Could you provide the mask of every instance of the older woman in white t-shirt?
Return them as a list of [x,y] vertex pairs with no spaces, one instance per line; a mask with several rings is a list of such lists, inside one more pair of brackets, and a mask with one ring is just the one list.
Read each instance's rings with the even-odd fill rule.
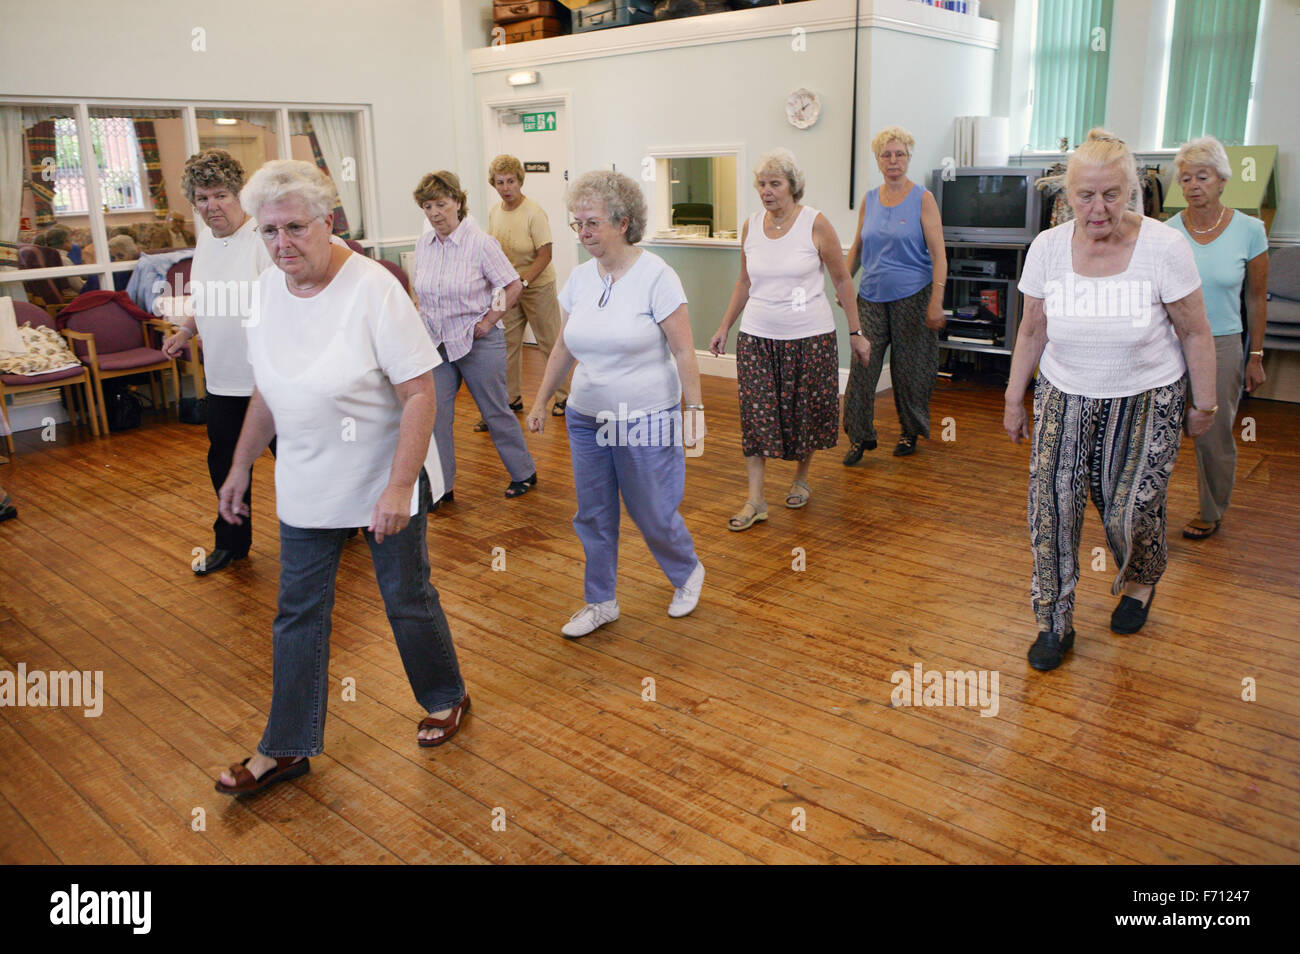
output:
[[352,528],[363,527],[388,617],[414,695],[428,716],[420,721],[417,738],[422,747],[441,745],[454,735],[469,704],[447,623],[430,580],[424,518],[432,495],[441,493],[442,476],[431,437],[436,408],[432,369],[441,362],[409,297],[386,269],[331,239],[334,184],[311,163],[278,159],[255,172],[240,197],[244,208],[256,221],[276,265],[260,276],[258,319],[248,327],[248,351],[256,383],[229,474],[219,493],[222,517],[236,524],[249,513],[243,501],[252,463],[275,433],[278,441],[276,480],[281,542],[281,578],[273,640],[273,687],[269,718],[256,754],[222,775],[215,788],[225,794],[246,795],[308,771],[307,757],[323,752],[333,594],[342,548]]
[[1031,437],[1023,400],[1035,365],[1040,369],[1035,389],[1028,511],[1034,565],[1031,597],[1041,632],[1027,655],[1031,666],[1042,671],[1057,668],[1074,643],[1073,610],[1079,571],[1077,557],[1086,502],[1090,491],[1118,569],[1111,591],[1123,595],[1111,618],[1112,631],[1128,636],[1143,627],[1166,564],[1166,494],[1184,423],[1193,438],[1208,429],[1216,411],[1214,349],[1193,254],[1184,235],[1131,209],[1137,186],[1136,164],[1125,143],[1097,128],[1069,159],[1065,188],[1076,219],[1039,234],[1029,249],[1019,287],[1027,299],[1007,385],[1004,427],[1014,442]]
[[[547,402],[577,363],[565,412],[579,509],[573,523],[586,554],[585,604],[561,630],[566,637],[582,637],[619,616],[616,594],[620,494],[650,550],[676,590],[667,614],[682,617],[697,606],[705,574],[678,508],[684,494],[685,448],[697,447],[704,436],[701,388],[684,290],[676,273],[659,257],[636,247],[646,224],[646,206],[638,184],[623,174],[602,171],[583,174],[570,188],[566,199],[582,244],[593,258],[574,269],[559,297],[566,325],[552,352],[527,423],[534,433],[545,429]],[[687,413],[678,408],[684,393]]]
[[[839,421],[838,358],[834,318],[824,287],[828,269],[841,302],[854,302],[856,295],[837,234],[823,214],[801,203],[806,180],[792,153],[780,148],[763,155],[754,169],[755,185],[764,208],[753,214],[743,227],[740,272],[728,306],[709,348],[714,355],[723,355],[731,325],[740,317],[736,356],[742,441],[748,476],[748,498],[741,510],[728,521],[729,530],[742,531],[768,518],[763,487],[766,458],[797,461],[795,477],[784,503],[793,510],[807,505],[811,492],[808,478],[813,451],[836,446]],[[861,329],[856,308],[845,310],[852,356],[863,365],[870,360],[871,345]]]

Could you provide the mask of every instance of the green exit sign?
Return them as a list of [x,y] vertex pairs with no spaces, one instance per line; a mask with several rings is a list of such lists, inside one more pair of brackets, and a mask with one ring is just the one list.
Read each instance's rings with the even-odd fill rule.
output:
[[525,113],[521,116],[523,132],[531,132],[554,131],[556,127],[556,114],[553,110],[545,112]]

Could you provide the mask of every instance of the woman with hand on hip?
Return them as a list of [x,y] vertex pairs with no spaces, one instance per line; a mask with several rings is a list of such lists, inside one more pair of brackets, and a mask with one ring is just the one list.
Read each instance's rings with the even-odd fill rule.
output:
[[1220,404],[1211,427],[1195,441],[1199,493],[1200,515],[1183,527],[1183,537],[1202,541],[1218,531],[1235,483],[1237,451],[1233,430],[1243,382],[1241,293],[1244,279],[1249,320],[1250,355],[1244,366],[1244,389],[1253,391],[1265,382],[1263,359],[1269,262],[1267,237],[1262,221],[1223,206],[1221,196],[1233,172],[1220,141],[1208,136],[1185,143],[1174,158],[1175,174],[1189,206],[1166,223],[1188,237],[1200,277],[1216,353],[1216,393]]
[[[585,173],[569,187],[568,206],[581,242],[592,257],[573,271],[558,298],[566,318],[527,420],[530,430],[543,431],[550,397],[576,364],[566,417],[578,505],[573,524],[585,550],[585,604],[561,630],[567,638],[582,637],[620,616],[616,596],[620,495],[653,555],[676,590],[667,611],[672,618],[689,614],[698,603],[705,573],[678,509],[685,490],[685,448],[695,447],[705,436],[701,388],[685,295],[676,273],[660,257],[636,247],[646,224],[646,206],[638,183],[619,173],[602,171]],[[678,406],[685,394],[686,416]]]
[[249,515],[243,500],[253,459],[277,436],[276,484],[281,540],[281,576],[273,638],[273,685],[269,717],[256,754],[222,774],[215,787],[222,794],[249,795],[309,771],[308,757],[322,753],[329,685],[329,643],[335,582],[342,550],[351,528],[363,527],[388,618],[410,686],[426,717],[419,721],[416,741],[424,748],[443,744],[456,734],[469,703],[447,622],[429,577],[425,518],[430,495],[441,491],[441,471],[430,438],[436,411],[432,370],[441,361],[405,291],[380,264],[330,239],[336,193],[332,182],[310,162],[277,159],[254,173],[240,198],[275,260],[259,284],[259,320],[248,328],[248,351],[256,383],[228,476],[219,493],[221,516],[234,524]]
[[[766,458],[797,461],[796,475],[784,502],[791,509],[805,507],[811,494],[808,477],[813,451],[836,446],[839,420],[838,357],[833,313],[824,291],[825,273],[829,270],[841,302],[854,301],[854,290],[834,228],[818,210],[800,204],[805,186],[803,173],[789,150],[777,149],[762,156],[754,170],[755,184],[764,207],[743,225],[740,273],[731,300],[709,348],[714,355],[723,355],[730,326],[740,317],[741,327],[737,341],[737,370],[743,451],[746,461],[749,495],[743,509],[729,520],[729,529],[739,532],[768,517],[763,487]],[[852,358],[865,366],[872,350],[859,325],[857,310],[846,310]]]
[[[1084,509],[1091,493],[1118,569],[1111,592],[1122,597],[1111,616],[1111,630],[1122,635],[1137,633],[1146,622],[1156,587],[1167,566],[1166,497],[1184,423],[1192,438],[1206,432],[1216,412],[1214,349],[1193,254],[1183,234],[1132,209],[1137,192],[1137,167],[1128,146],[1105,131],[1095,128],[1070,157],[1064,181],[1075,219],[1038,234],[1027,253],[1019,288],[1025,296],[1025,317],[1019,326],[1005,398],[1004,428],[1015,443],[1031,437],[1023,400],[1035,367],[1033,443],[1029,468],[1028,514],[1033,557],[1032,602],[1040,631],[1027,656],[1032,668],[1055,669],[1074,644],[1073,614]],[[1186,375],[1190,375],[1191,407],[1187,408]]]
[[491,438],[511,480],[504,495],[512,499],[528,493],[537,483],[536,468],[518,421],[510,411],[506,385],[506,345],[501,319],[517,301],[523,285],[497,241],[482,231],[467,213],[467,197],[454,173],[443,170],[425,175],[414,190],[414,198],[433,228],[420,237],[415,250],[414,283],[421,318],[443,361],[434,372],[439,409],[433,433],[442,464],[445,491],[438,502],[452,501],[456,470],[453,430],[456,396],[463,380],[488,424]]
[[844,428],[852,443],[842,462],[850,467],[878,445],[874,417],[876,391],[887,347],[890,353],[891,386],[902,432],[893,452],[896,457],[914,454],[919,436],[929,437],[929,405],[938,367],[938,333],[946,323],[942,305],[947,266],[942,224],[935,196],[906,177],[915,141],[911,134],[898,126],[887,126],[876,135],[871,144],[885,183],[866,194],[861,205],[858,231],[845,260],[851,275],[863,268],[857,303],[860,319],[871,346],[870,361],[851,367],[844,403]]

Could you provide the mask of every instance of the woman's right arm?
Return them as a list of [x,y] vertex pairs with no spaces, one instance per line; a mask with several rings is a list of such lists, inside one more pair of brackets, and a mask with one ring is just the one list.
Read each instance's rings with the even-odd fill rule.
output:
[[[860,207],[859,219],[853,242],[846,256],[845,264],[851,278],[855,277],[861,264],[862,242],[861,238],[867,201],[865,194]],[[841,302],[841,307],[848,307],[845,303]]]
[[576,364],[576,360],[567,347],[564,340],[563,329],[568,320],[568,314],[561,308],[561,332],[556,338],[534,404],[527,417],[526,422],[530,431],[539,432],[544,430],[546,415],[546,405],[561,383]]
[[730,329],[743,311],[748,300],[750,287],[750,280],[747,270],[747,261],[744,250],[748,229],[747,221],[741,231],[741,247],[740,272],[729,303],[718,330],[710,341],[709,350],[716,356],[724,354]]
[[1013,442],[1019,443],[1022,438],[1027,440],[1031,437],[1024,400],[1033,371],[1038,364],[1047,342],[1044,299],[1026,295],[1024,317],[1020,324],[1013,352],[1008,384],[1005,393],[1004,427]]
[[219,492],[219,513],[226,522],[234,524],[242,523],[240,516],[249,516],[249,508],[243,503],[243,496],[249,485],[252,464],[266,448],[275,434],[274,418],[259,391],[255,388],[247,409],[228,475]]

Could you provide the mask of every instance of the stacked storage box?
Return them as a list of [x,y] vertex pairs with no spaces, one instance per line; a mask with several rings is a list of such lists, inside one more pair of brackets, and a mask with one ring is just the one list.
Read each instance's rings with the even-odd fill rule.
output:
[[654,17],[655,0],[594,0],[573,10],[573,26],[575,32],[583,32],[652,21]]
[[569,11],[555,0],[494,0],[494,23],[504,29],[506,43],[512,43],[561,35],[568,31]]

